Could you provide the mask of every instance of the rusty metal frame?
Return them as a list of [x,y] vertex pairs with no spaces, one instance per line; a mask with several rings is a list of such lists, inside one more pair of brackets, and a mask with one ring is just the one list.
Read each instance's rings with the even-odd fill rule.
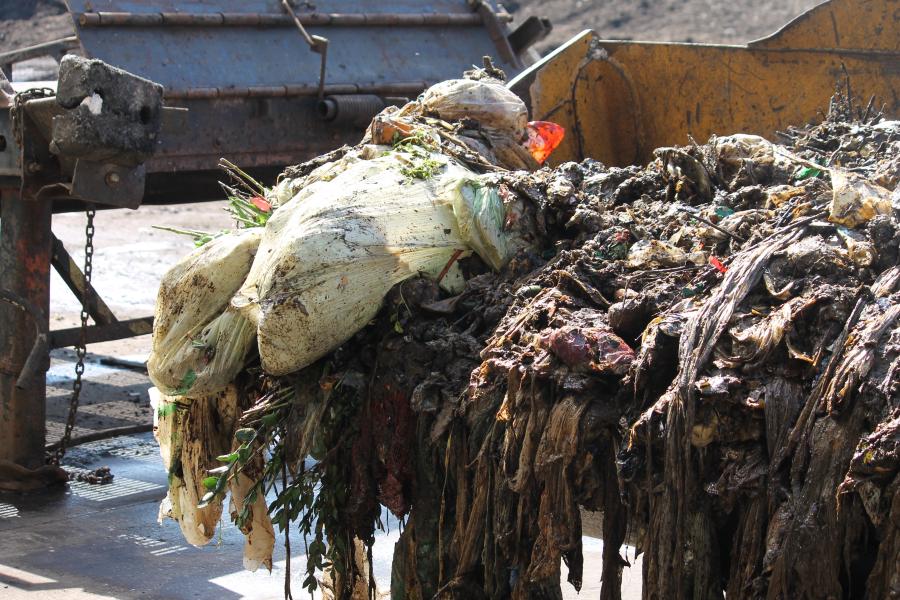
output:
[[[47,366],[22,379],[22,375],[32,350],[39,339],[34,327],[21,317],[20,309],[7,303],[0,303],[0,375],[0,457],[30,468],[41,466],[44,461],[46,385],[44,375]],[[5,292],[40,310],[31,312],[38,331],[46,332],[49,328],[49,290],[51,251],[51,222],[52,206],[49,201],[34,199],[21,202],[17,188],[0,187],[0,265]]]

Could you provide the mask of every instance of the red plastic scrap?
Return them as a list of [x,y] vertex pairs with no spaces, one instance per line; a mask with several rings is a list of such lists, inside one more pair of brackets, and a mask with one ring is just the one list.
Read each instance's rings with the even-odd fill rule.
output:
[[565,134],[565,129],[556,123],[544,121],[533,121],[528,123],[527,128],[528,140],[527,138],[526,146],[533,157],[539,164],[543,164],[554,150],[557,148],[564,138]]
[[714,267],[723,274],[727,272],[727,268],[719,259],[714,256],[710,256],[709,260],[709,264]]

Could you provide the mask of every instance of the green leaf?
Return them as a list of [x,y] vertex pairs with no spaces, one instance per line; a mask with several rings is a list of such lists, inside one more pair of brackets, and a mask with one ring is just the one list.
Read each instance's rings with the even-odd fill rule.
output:
[[798,169],[794,174],[794,179],[798,181],[813,177],[817,177],[821,175],[822,171],[817,168],[805,166]]
[[232,453],[224,455],[217,456],[216,459],[217,461],[229,463],[229,464],[235,462],[238,458],[238,452],[232,452]]
[[219,481],[219,477],[212,476],[204,478],[202,482],[205,488],[209,491],[214,491],[218,485]]
[[235,439],[239,442],[244,443],[248,443],[254,441],[257,435],[255,430],[251,428],[240,428],[235,433]]
[[184,375],[181,381],[178,389],[176,390],[175,395],[184,395],[194,384],[196,382],[197,376],[193,369],[189,369]]
[[270,428],[276,425],[278,421],[278,415],[276,412],[264,414],[261,420],[264,426]]

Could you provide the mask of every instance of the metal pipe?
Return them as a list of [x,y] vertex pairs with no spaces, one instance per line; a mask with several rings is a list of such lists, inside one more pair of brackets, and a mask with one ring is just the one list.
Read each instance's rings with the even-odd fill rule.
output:
[[[66,448],[68,448],[93,442],[124,436],[150,432],[153,431],[153,424],[143,424],[127,426],[97,431],[71,438]],[[60,447],[60,442],[55,442],[46,446],[46,452],[52,452],[56,450]]]
[[76,36],[72,36],[60,39],[18,49],[3,53],[0,53],[0,64],[11,64],[37,57],[50,55],[55,56],[62,54],[71,49],[77,48],[80,45]]
[[97,324],[104,325],[112,323],[118,320],[90,283],[87,282],[81,270],[71,257],[61,241],[53,235],[52,240],[52,250],[51,261],[53,266],[77,299],[84,299],[87,311]]
[[[88,327],[85,332],[85,343],[90,344],[128,338],[152,333],[153,316],[118,321],[105,325],[97,325]],[[65,329],[52,331],[49,334],[49,347],[52,349],[72,346],[81,342],[81,327]]]
[[[105,26],[130,27],[188,26],[195,27],[274,27],[295,26],[294,21],[289,14],[251,13],[142,13],[107,12],[82,12],[76,16],[81,27],[101,27]],[[454,13],[446,14],[424,13],[303,13],[296,15],[303,26],[375,27],[478,26],[483,25],[483,17],[476,13]],[[499,21],[506,23],[513,21],[512,15],[505,12],[495,13]]]
[[329,41],[327,38],[316,35],[310,35],[306,30],[301,20],[292,7],[288,0],[282,0],[282,6],[289,15],[306,42],[309,46],[311,51],[320,55],[320,74],[317,95],[320,102],[324,99],[324,91]]
[[1,190],[0,221],[0,286],[35,307],[35,318],[43,321],[34,325],[22,316],[21,310],[6,303],[0,303],[0,379],[0,460],[8,460],[30,469],[44,465],[44,455],[46,402],[45,363],[38,365],[32,362],[37,371],[27,380],[18,381],[36,341],[35,325],[38,331],[48,330],[52,202],[35,198],[21,199],[17,190]]
[[[165,89],[165,100],[180,99],[193,99],[271,97],[317,96],[319,92],[318,84],[301,84],[297,85],[211,88]],[[430,85],[427,81],[413,81],[379,84],[328,84],[323,87],[324,95],[370,94],[381,96],[396,96],[405,97],[416,96]]]

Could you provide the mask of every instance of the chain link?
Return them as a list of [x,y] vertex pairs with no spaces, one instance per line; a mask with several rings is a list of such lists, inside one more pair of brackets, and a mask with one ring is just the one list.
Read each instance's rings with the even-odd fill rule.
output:
[[18,158],[19,166],[22,170],[19,189],[20,195],[20,199],[25,197],[25,183],[26,179],[25,174],[26,167],[25,160],[25,147],[23,143],[24,135],[24,112],[25,104],[31,100],[55,96],[55,91],[49,88],[35,88],[18,93],[14,97],[13,106],[9,109],[11,130],[18,149]]
[[16,94],[13,100],[13,105],[10,110],[11,129],[13,133],[16,143],[20,150],[23,148],[22,141],[24,122],[23,118],[24,114],[24,105],[31,100],[55,96],[55,92],[50,88],[43,87],[30,89]]
[[86,212],[87,222],[85,230],[85,254],[83,274],[84,278],[84,284],[82,298],[80,344],[75,348],[77,357],[75,368],[75,375],[66,426],[58,448],[50,459],[50,463],[58,465],[65,454],[75,424],[82,386],[82,379],[85,368],[86,346],[86,334],[89,316],[88,306],[89,290],[92,274],[94,223],[95,210],[93,205],[88,205]]

